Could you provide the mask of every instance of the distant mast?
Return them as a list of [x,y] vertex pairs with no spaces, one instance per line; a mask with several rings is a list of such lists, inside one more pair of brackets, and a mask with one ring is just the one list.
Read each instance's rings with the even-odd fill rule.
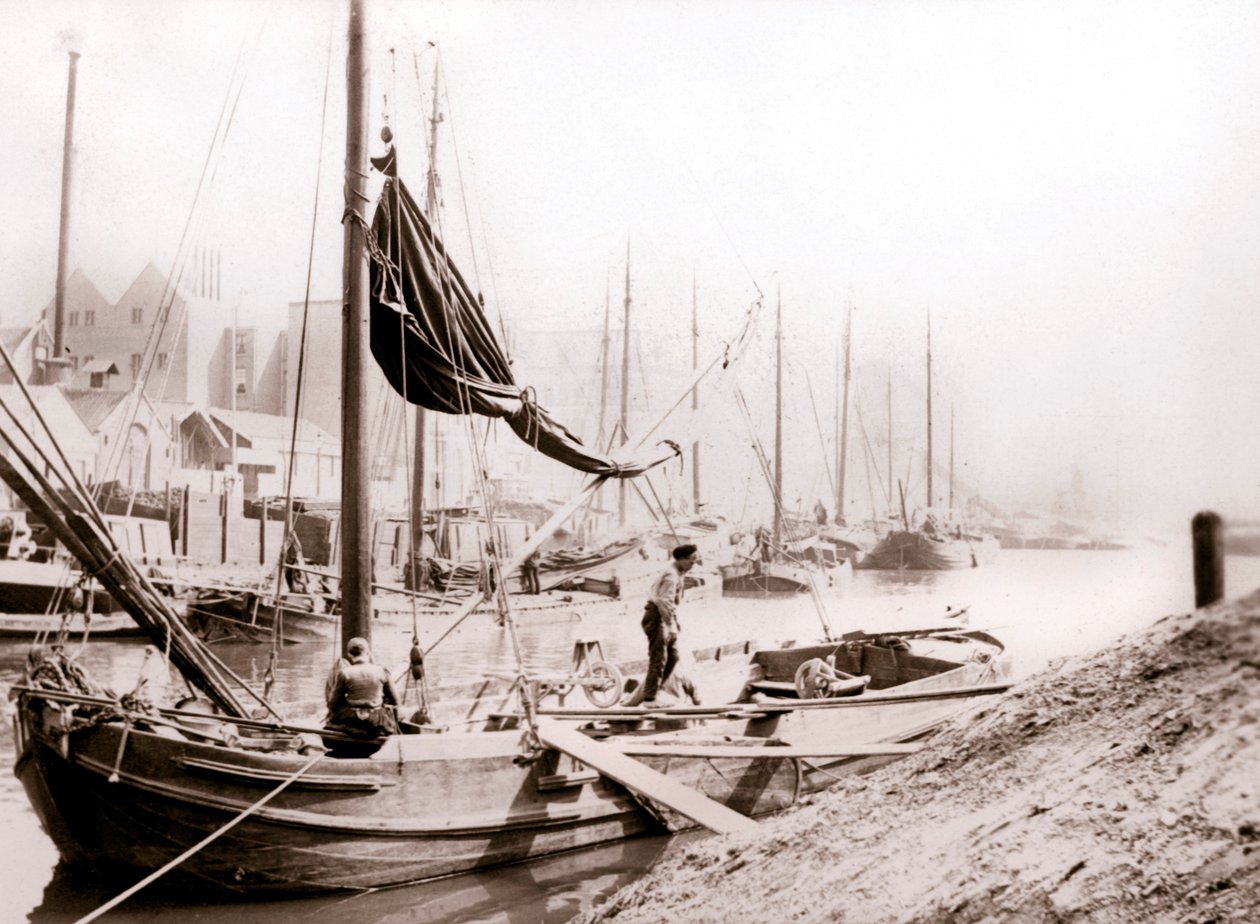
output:
[[[693,511],[698,516],[700,511],[701,501],[700,472],[700,445],[698,439],[693,441],[692,450],[692,467]],[[698,323],[696,279],[693,271],[692,326],[692,370],[694,375],[698,368]],[[693,415],[698,411],[698,379],[692,389],[692,405]]]
[[782,393],[782,338],[781,287],[777,293],[776,318],[776,370],[775,415],[774,506],[773,540],[775,548],[781,547],[782,520]]
[[603,336],[601,342],[601,379],[599,413],[597,436],[599,447],[602,451],[608,447],[608,435],[606,431],[606,410],[609,374],[610,330],[610,281],[606,276],[606,291]]
[[930,509],[934,505],[933,482],[933,453],[932,430],[932,388],[930,312],[928,316],[927,339],[927,399],[926,403],[927,417],[927,504]]
[[[597,443],[600,451],[607,451],[611,445],[606,426],[606,411],[609,374],[610,330],[610,278],[606,274],[606,290],[603,335],[601,342],[601,379]],[[599,508],[603,509],[602,501],[603,489],[602,484],[596,495]]]
[[74,119],[77,79],[77,64],[80,54],[76,51],[70,51],[63,146],[63,162],[58,255],[55,291],[53,333],[54,337],[53,359],[62,359],[64,351],[65,295],[68,272],[68,248],[70,221],[70,203],[73,160]]
[[[411,499],[411,552],[412,564],[410,581],[413,590],[427,586],[427,569],[420,567],[424,535],[424,519],[426,500],[426,432],[427,416],[422,405],[416,404],[414,410],[413,476]],[[435,63],[433,79],[433,109],[430,121],[429,162],[426,186],[426,211],[431,225],[436,226],[437,190],[437,177],[436,166],[438,125],[444,120],[438,109],[439,101],[439,69]]]
[[369,277],[365,230],[368,226],[363,206],[366,201],[368,72],[365,49],[364,0],[351,0],[347,52],[347,124],[344,175],[345,209],[355,217],[344,222],[344,290],[342,370],[342,442],[343,464],[341,483],[341,621],[342,651],[352,637],[370,639],[372,616],[370,587],[371,573],[370,516],[367,482],[370,443],[366,425],[367,376],[365,358],[367,347]]
[[955,456],[954,452],[955,448],[955,414],[954,407],[951,403],[950,452],[949,481],[949,507],[952,512],[954,505],[954,464]]
[[890,504],[894,503],[893,482],[893,426],[892,403],[892,367],[890,366],[888,375],[887,388],[888,448],[887,458],[888,484],[887,496]]
[[[621,377],[620,412],[620,445],[625,445],[628,441],[628,402],[629,380],[629,362],[631,338],[630,333],[630,315],[631,301],[630,278],[630,243],[628,239],[627,246],[624,309],[624,321]],[[627,487],[625,479],[619,479],[619,496],[618,519],[619,525],[624,526],[626,521]]]
[[836,462],[837,484],[835,521],[842,526],[846,521],[844,513],[847,455],[847,439],[849,400],[849,390],[851,374],[851,335],[852,303],[850,302],[846,316],[845,347],[843,369],[843,389],[842,394],[839,432],[837,436],[837,458]]

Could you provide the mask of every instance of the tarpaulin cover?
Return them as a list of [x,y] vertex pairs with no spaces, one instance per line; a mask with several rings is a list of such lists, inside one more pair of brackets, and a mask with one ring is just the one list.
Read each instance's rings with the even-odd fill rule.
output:
[[[448,414],[476,414],[503,419],[520,438],[540,452],[583,472],[618,477],[634,477],[678,453],[677,445],[665,441],[620,455],[616,459],[584,446],[580,439],[553,418],[514,380],[508,360],[486,318],[483,306],[446,254],[442,244],[400,179],[390,176],[378,202],[372,225],[375,246],[371,263],[370,349],[388,381],[409,403]],[[387,173],[392,173],[392,157],[385,159]]]

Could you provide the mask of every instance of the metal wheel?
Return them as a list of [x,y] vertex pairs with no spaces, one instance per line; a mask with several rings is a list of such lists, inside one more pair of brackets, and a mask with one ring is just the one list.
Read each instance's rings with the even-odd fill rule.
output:
[[624,678],[622,673],[615,665],[602,661],[593,661],[589,667],[589,673],[582,683],[587,699],[597,708],[611,708],[619,703],[623,694]]
[[795,674],[794,683],[798,696],[802,699],[816,699],[825,698],[828,694],[834,673],[823,659],[815,658],[804,662],[799,666]]

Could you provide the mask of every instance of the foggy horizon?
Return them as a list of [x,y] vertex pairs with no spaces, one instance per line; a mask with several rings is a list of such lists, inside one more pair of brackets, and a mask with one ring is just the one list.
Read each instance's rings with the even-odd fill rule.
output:
[[[1116,523],[1174,528],[1202,508],[1232,516],[1260,514],[1257,348],[1260,338],[1260,67],[1250,49],[1260,13],[1252,4],[1122,3],[901,5],[613,4],[595,7],[561,1],[440,7],[369,3],[373,154],[388,115],[406,183],[423,191],[434,66],[440,66],[441,232],[463,273],[514,335],[601,330],[607,292],[618,333],[629,245],[633,322],[644,379],[634,415],[672,402],[689,377],[693,280],[704,360],[758,298],[757,337],[737,370],[762,444],[773,442],[773,328],[780,293],[784,316],[786,503],[830,501],[823,459],[833,457],[836,368],[847,306],[854,306],[848,495],[869,506],[857,406],[882,465],[888,380],[893,379],[894,471],[922,493],[926,332],[931,317],[935,477],[948,462],[952,411],[960,481],[1009,512],[1046,509],[1079,472],[1091,512]],[[4,151],[10,220],[0,234],[8,271],[0,283],[0,327],[31,323],[53,296],[68,50],[79,50],[70,258],[113,301],[150,260],[165,274],[203,246],[223,253],[226,301],[261,326],[276,326],[304,291],[319,170],[312,300],[337,296],[340,275],[344,9],[341,3],[242,5],[226,2],[54,2],[35,9],[0,0]],[[768,502],[740,415],[701,387],[709,415],[702,437],[709,508]],[[565,357],[518,355],[517,376],[555,410],[574,379],[543,380]],[[590,384],[567,424],[593,439],[598,351],[566,360]],[[685,497],[691,474],[673,467],[664,481]],[[212,147],[221,111],[233,112],[229,133]],[[213,169],[193,209],[206,159]]]

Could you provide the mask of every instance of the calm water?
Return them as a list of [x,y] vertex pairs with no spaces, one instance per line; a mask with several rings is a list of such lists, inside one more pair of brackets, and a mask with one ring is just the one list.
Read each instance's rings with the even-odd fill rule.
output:
[[[825,594],[829,620],[836,633],[857,629],[885,631],[934,624],[950,607],[969,606],[971,627],[990,629],[1007,644],[1019,676],[1037,672],[1053,659],[1092,650],[1163,615],[1191,610],[1193,601],[1189,549],[1170,548],[1120,552],[1002,551],[994,564],[980,569],[914,574],[858,572],[850,586]],[[242,905],[188,905],[155,886],[104,918],[117,922],[169,920],[273,924],[299,919],[369,922],[530,922],[567,920],[629,882],[681,842],[677,839],[645,838],[507,869],[360,896]],[[130,883],[86,881],[56,871],[56,852],[41,830],[11,769],[15,758],[11,722],[0,724],[0,843],[2,847],[0,921],[66,922],[78,919],[123,890]],[[769,600],[727,599],[684,605],[684,643],[694,648],[748,638],[767,641],[820,636],[820,616],[808,597]],[[523,617],[520,632],[525,660],[533,668],[567,668],[576,639],[599,639],[608,659],[642,658],[645,646],[636,612],[604,606],[594,613],[567,612]],[[430,674],[433,685],[478,680],[484,671],[513,667],[513,648],[506,633],[475,616],[451,634],[430,657]],[[286,703],[317,703],[333,650],[314,645],[284,648],[276,674],[276,700]],[[132,689],[144,657],[143,641],[95,642],[84,656],[92,676],[116,689]],[[269,663],[266,646],[219,645],[216,653],[240,675],[261,684]],[[401,669],[411,643],[411,627],[378,628],[373,640],[378,660]],[[1230,558],[1227,562],[1227,596],[1237,596],[1260,587],[1260,558]],[[18,680],[27,647],[23,643],[0,642],[0,683]],[[446,629],[446,624],[421,623],[418,636],[426,647]]]

